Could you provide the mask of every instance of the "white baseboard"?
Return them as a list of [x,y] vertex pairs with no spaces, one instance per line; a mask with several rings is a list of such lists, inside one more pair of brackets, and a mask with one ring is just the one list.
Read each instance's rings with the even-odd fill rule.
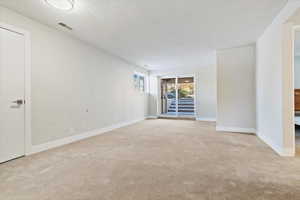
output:
[[201,117],[197,117],[196,120],[199,121],[203,121],[212,122],[216,122],[216,118],[209,118]]
[[291,157],[295,156],[295,152],[294,149],[288,148],[284,148],[274,142],[270,139],[263,135],[258,132],[257,131],[257,136],[265,143],[272,148],[275,152],[281,156],[287,157]]
[[72,136],[60,139],[42,144],[38,145],[34,145],[31,147],[31,151],[26,155],[29,155],[37,153],[44,151],[61,146],[75,142],[81,140],[91,137],[103,134],[113,130],[116,129],[130,125],[134,124],[141,121],[145,120],[144,117],[143,119],[139,119],[131,121],[121,123],[107,127],[102,128],[95,130],[90,131]]
[[216,126],[216,130],[218,131],[227,132],[231,132],[246,133],[254,133],[254,134],[256,133],[256,129],[252,128],[246,128],[232,127]]
[[147,116],[146,119],[158,119],[158,116]]

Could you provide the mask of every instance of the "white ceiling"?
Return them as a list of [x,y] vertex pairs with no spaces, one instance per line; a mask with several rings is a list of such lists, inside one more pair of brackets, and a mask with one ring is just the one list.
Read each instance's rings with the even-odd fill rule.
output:
[[0,0],[0,5],[13,9],[24,15],[46,24],[61,29],[57,26],[57,22],[63,22],[74,28],[71,34],[100,48],[140,66],[146,66],[151,70],[161,70],[190,67],[203,66],[215,63],[214,53],[216,49],[227,48],[254,42],[288,0],[128,0],[76,0],[75,9],[69,12],[61,11],[51,7],[42,0]]

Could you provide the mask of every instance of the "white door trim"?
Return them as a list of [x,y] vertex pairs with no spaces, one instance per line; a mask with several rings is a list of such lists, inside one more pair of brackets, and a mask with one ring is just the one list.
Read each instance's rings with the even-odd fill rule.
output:
[[283,28],[284,32],[283,37],[283,51],[282,55],[283,59],[283,64],[285,68],[282,75],[283,79],[282,87],[283,85],[283,92],[282,96],[283,102],[283,112],[282,116],[283,120],[283,127],[282,131],[283,135],[283,146],[277,146],[269,139],[271,138],[266,138],[260,135],[260,137],[276,151],[282,156],[295,156],[296,149],[295,140],[295,127],[294,90],[295,89],[294,82],[295,75],[294,71],[295,67],[294,62],[295,48],[294,50],[295,39],[295,35],[296,31],[299,31],[300,26],[295,26],[292,22],[288,22],[283,24]]
[[31,36],[29,32],[25,30],[20,29],[14,26],[1,22],[0,23],[0,28],[15,32],[24,35],[25,41],[25,81],[24,85],[25,91],[25,105],[24,103],[25,109],[25,142],[24,140],[25,146],[25,155],[29,155],[32,149],[32,145],[31,126]]

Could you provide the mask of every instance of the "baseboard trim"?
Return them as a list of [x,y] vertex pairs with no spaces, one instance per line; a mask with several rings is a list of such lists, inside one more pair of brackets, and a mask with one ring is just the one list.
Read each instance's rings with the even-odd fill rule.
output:
[[147,116],[146,119],[158,119],[158,116]]
[[283,157],[294,157],[295,155],[294,149],[288,148],[283,148],[278,145],[277,144],[273,142],[274,141],[270,139],[263,135],[258,132],[256,133],[258,134],[256,134],[260,140],[261,140],[266,144],[279,155]]
[[226,132],[230,132],[245,133],[251,133],[256,134],[256,129],[252,128],[248,128],[232,127],[216,126],[216,131]]
[[209,118],[197,117],[196,120],[199,121],[203,121],[212,122],[216,122],[216,118]]
[[31,147],[31,151],[26,155],[29,155],[41,152],[58,147],[68,144],[85,139],[91,137],[103,134],[119,128],[131,125],[139,122],[145,120],[145,118],[140,119],[134,120],[132,121],[124,122],[107,127],[102,128],[95,130],[90,131],[72,136],[60,139],[42,144],[38,145],[34,145]]

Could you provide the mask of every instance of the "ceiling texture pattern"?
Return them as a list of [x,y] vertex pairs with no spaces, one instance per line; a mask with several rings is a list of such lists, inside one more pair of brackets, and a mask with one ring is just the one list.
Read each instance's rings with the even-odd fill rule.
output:
[[[74,36],[93,45],[139,66],[152,70],[160,70],[207,66],[215,63],[215,53],[217,49],[229,48],[254,42],[262,33],[287,2],[287,0],[185,0],[131,0],[127,1],[121,0],[75,0],[75,8],[68,12],[56,9],[46,4],[44,0],[0,0],[0,5],[16,11],[23,15],[55,28],[65,31]],[[63,30],[56,24],[62,22],[72,27],[72,31]]]

